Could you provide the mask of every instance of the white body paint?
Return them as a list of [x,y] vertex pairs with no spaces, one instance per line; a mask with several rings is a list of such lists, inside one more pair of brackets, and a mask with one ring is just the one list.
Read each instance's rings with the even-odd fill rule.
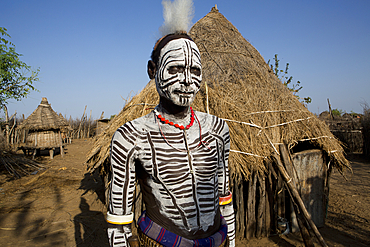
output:
[[[182,39],[176,39],[169,42],[162,48],[158,65],[158,72],[155,77],[158,94],[163,97],[167,98],[176,105],[183,106],[190,106],[194,99],[196,94],[199,90],[202,78],[200,53],[195,43],[188,39],[180,38]],[[183,70],[174,74],[170,72],[171,67],[181,67]],[[200,75],[197,75],[191,72],[196,69],[200,71]]]
[[[196,112],[197,118],[193,126],[185,131],[158,121],[157,117],[153,112],[145,116],[127,123],[120,127],[113,136],[111,148],[112,179],[110,187],[110,200],[108,210],[110,214],[121,215],[131,214],[136,177],[140,181],[143,197],[147,210],[147,215],[155,222],[165,228],[183,237],[204,235],[209,236],[218,229],[215,219],[219,219],[219,211],[223,215],[228,225],[228,234],[230,241],[230,247],[235,246],[235,238],[234,215],[232,202],[223,206],[219,206],[219,196],[228,193],[228,158],[230,147],[230,138],[227,124],[222,120],[206,113]],[[200,54],[196,44],[188,39],[181,38],[170,41],[162,48],[158,63],[158,70],[155,78],[158,93],[172,104],[178,106],[190,106],[199,90],[202,78]],[[123,228],[108,228],[111,246],[127,246],[127,238],[132,234],[125,225]],[[190,123],[189,111],[181,119],[165,111],[159,104],[155,110],[167,119],[183,125]],[[136,173],[139,166],[139,174]]]

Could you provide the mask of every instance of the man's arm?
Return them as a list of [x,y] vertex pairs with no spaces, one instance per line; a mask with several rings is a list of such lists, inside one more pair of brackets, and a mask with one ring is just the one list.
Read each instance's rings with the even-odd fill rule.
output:
[[110,160],[112,173],[112,177],[109,190],[109,200],[107,216],[108,228],[108,235],[110,243],[110,246],[121,247],[129,246],[127,239],[132,235],[131,230],[131,223],[133,220],[134,216],[131,210],[132,209],[133,197],[135,186],[135,168],[134,163],[135,149],[135,141],[136,137],[130,125],[127,124],[120,127],[115,133],[112,139]]
[[223,147],[219,150],[221,151],[220,155],[220,159],[219,176],[218,181],[219,179],[219,196],[220,210],[221,214],[225,219],[227,223],[228,227],[228,235],[230,242],[229,247],[235,247],[235,219],[231,192],[229,188],[229,179],[228,160],[230,148],[230,140],[229,129],[226,123],[221,120],[223,125],[219,134],[222,138],[223,142]]

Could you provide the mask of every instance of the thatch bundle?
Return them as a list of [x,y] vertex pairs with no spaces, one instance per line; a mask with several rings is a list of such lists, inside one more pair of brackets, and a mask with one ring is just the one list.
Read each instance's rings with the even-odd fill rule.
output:
[[[265,172],[265,161],[269,159],[273,152],[277,152],[276,145],[280,143],[287,143],[290,149],[296,148],[301,145],[314,147],[322,150],[329,156],[332,163],[341,171],[350,165],[344,156],[342,147],[332,134],[325,123],[321,121],[305,108],[277,78],[258,52],[219,11],[213,8],[211,12],[195,24],[190,31],[191,36],[198,46],[201,52],[203,71],[203,84],[192,106],[194,110],[208,112],[226,120],[230,128],[231,144],[232,151],[229,160],[230,173],[234,181],[248,180],[252,171]],[[92,149],[89,153],[86,161],[90,170],[100,169],[104,172],[104,165],[108,160],[111,137],[117,128],[126,122],[147,114],[159,102],[154,81],[150,81],[140,93],[133,98],[98,137]]]
[[6,171],[14,178],[20,178],[23,176],[32,174],[36,174],[39,170],[44,169],[44,166],[36,162],[29,159],[28,159],[22,155],[11,152],[7,152],[1,151],[0,156],[0,172]]

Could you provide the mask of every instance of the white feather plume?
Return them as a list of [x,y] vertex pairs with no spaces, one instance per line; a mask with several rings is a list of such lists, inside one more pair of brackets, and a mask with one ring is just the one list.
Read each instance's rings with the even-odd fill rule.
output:
[[192,0],[174,0],[173,2],[170,0],[162,0],[163,9],[163,13],[164,21],[163,25],[159,29],[162,36],[179,31],[189,31],[191,26],[194,13],[193,3]]

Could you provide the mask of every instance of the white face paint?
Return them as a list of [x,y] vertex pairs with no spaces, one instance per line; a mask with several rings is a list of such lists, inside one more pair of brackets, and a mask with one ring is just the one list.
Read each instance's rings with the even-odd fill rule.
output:
[[163,47],[160,53],[158,64],[158,70],[155,79],[158,93],[162,97],[166,98],[176,105],[181,106],[190,106],[199,90],[202,77],[200,53],[195,43],[189,39],[179,38],[181,39],[176,39],[169,42]]

